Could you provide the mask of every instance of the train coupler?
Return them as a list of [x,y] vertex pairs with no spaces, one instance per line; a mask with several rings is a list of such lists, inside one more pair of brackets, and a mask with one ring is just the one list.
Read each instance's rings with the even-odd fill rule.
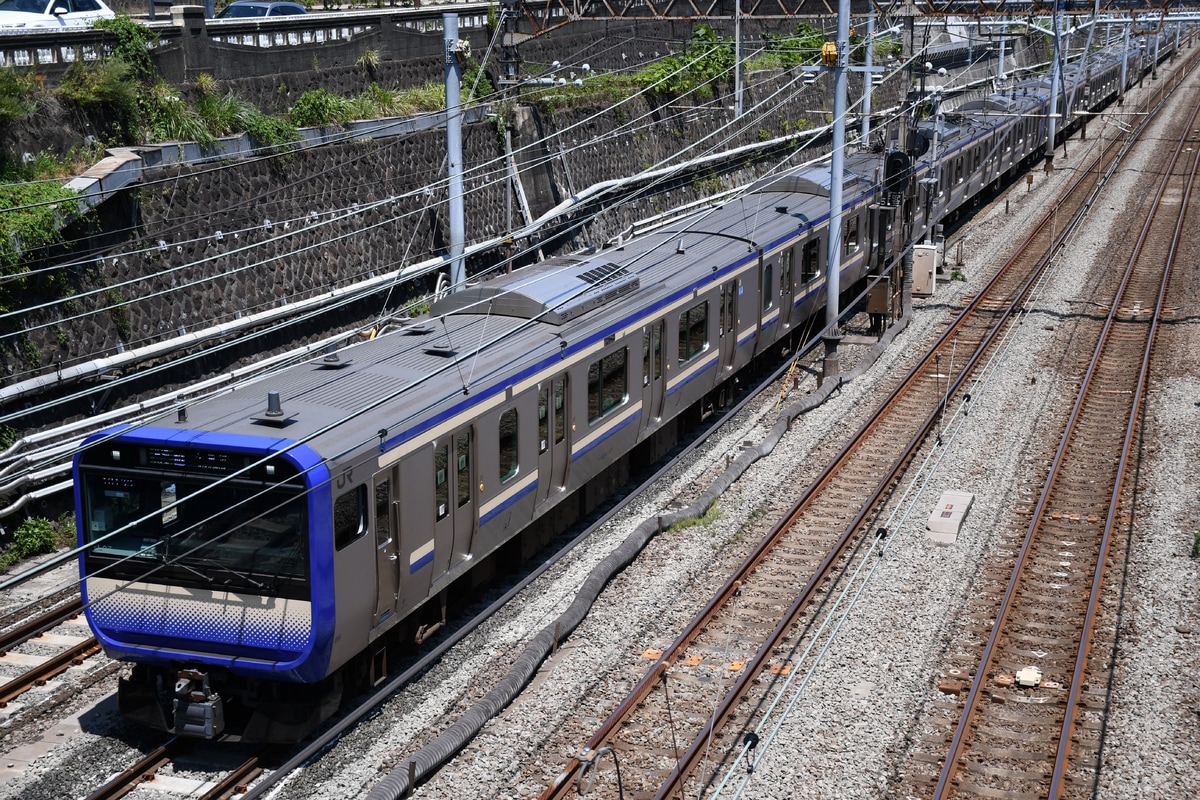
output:
[[213,691],[209,684],[207,673],[191,670],[180,670],[175,685],[174,716],[175,733],[179,735],[199,738],[212,739],[222,734],[225,726],[223,701],[219,694]]

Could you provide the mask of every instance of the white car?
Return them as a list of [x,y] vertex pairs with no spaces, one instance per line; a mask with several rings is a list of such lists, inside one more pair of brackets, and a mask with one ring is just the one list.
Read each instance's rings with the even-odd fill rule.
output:
[[101,0],[0,0],[0,30],[9,31],[16,29],[47,29],[71,27],[88,27],[93,20],[115,17],[114,12]]

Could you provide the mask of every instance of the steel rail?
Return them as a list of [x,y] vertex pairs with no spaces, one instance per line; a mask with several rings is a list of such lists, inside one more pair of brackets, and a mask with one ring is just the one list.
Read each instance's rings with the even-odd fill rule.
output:
[[100,645],[95,637],[91,637],[70,647],[66,650],[51,657],[8,682],[0,686],[0,708],[6,707],[8,702],[34,686],[43,684],[49,679],[100,650]]
[[[626,714],[645,698],[670,667],[677,653],[694,639],[725,602],[739,590],[747,574],[757,566],[792,522],[802,513],[879,424],[882,414],[894,406],[902,395],[923,376],[939,350],[945,348],[971,315],[987,302],[987,296],[1031,245],[1026,241],[964,309],[957,320],[936,341],[922,360],[914,366],[881,406],[882,412],[877,412],[834,457],[775,526],[661,656],[619,706],[608,717],[582,751],[584,756],[598,749],[621,724]],[[715,725],[737,700],[741,691],[762,666],[782,634],[815,593],[835,563],[844,554],[855,534],[937,421],[944,407],[1004,325],[1004,321],[1019,308],[1039,275],[1073,232],[1074,220],[1054,236],[1048,252],[1018,290],[950,388],[941,397],[901,456],[895,459],[886,477],[878,482],[874,492],[842,534],[768,638],[683,756],[656,796],[663,797],[678,789]],[[1040,230],[1052,221],[1062,200],[1092,178],[1090,168],[1080,172],[1035,227]],[[549,788],[541,795],[543,799],[559,795],[583,764],[579,757],[571,760]],[[1102,185],[1116,168],[1112,166],[1097,182],[1076,216],[1083,217]],[[1113,139],[1092,164],[1102,163],[1121,142]],[[1123,157],[1129,146],[1125,144],[1118,155]]]
[[280,746],[265,746],[251,755],[241,764],[232,770],[227,775],[199,797],[199,800],[228,800],[235,795],[244,795],[248,790],[249,784],[259,776],[266,769],[265,762],[275,759],[284,749]]
[[135,789],[138,784],[153,780],[158,770],[187,750],[190,746],[189,741],[175,736],[152,751],[113,778],[103,786],[87,796],[86,800],[115,800],[124,796]]
[[[1151,319],[1136,387],[1128,420],[1113,492],[1111,497],[1097,563],[1094,573],[1088,603],[1088,613],[1085,618],[1070,689],[1066,700],[1063,723],[1059,740],[1060,745],[1050,783],[1049,800],[1056,800],[1066,778],[1067,762],[1071,740],[1070,734],[1088,660],[1091,639],[1103,581],[1107,551],[1116,525],[1122,487],[1150,370],[1150,365],[1160,317],[1163,311],[1167,289],[1200,162],[1200,154],[1193,155],[1191,168],[1180,203],[1180,209]],[[1200,112],[1199,105],[1194,111],[1188,126],[1188,131],[1193,131]],[[1188,138],[1186,134],[1178,147],[1182,149]]]
[[0,636],[0,653],[6,652],[14,647],[79,614],[82,610],[82,598],[77,595],[65,605],[53,609],[5,631]]
[[[1132,274],[1137,255],[1143,244],[1156,210],[1169,182],[1170,172],[1186,141],[1186,134],[1179,144],[1161,183],[1121,282],[1120,288],[1110,310],[1082,383],[1030,522],[984,651],[937,783],[932,794],[935,800],[946,797],[950,790],[957,763],[963,754],[973,713],[979,702],[984,682],[998,650],[998,642],[1005,629],[1009,615],[1012,610],[1018,584],[1038,527],[1042,522],[1055,480],[1062,467],[1071,436],[1080,418],[1084,402],[1099,360],[1104,351],[1118,311],[1118,304]],[[1097,574],[1104,569],[1103,553],[1107,548],[1112,522],[1111,512],[1105,528],[1102,554],[1097,565]],[[1114,508],[1119,496],[1119,484],[1113,495],[1112,503]],[[1073,701],[1077,698],[1078,681],[1072,685]],[[1139,396],[1145,377],[1143,372],[1138,378]],[[1190,129],[1200,111],[1199,107],[1194,109]],[[1098,595],[1099,587],[1093,584],[1093,596]],[[1089,603],[1088,620],[1095,611]],[[1161,305],[1156,307],[1155,319],[1161,309]],[[1127,430],[1126,439],[1132,436],[1132,430]],[[1122,471],[1124,466],[1124,452],[1121,461]],[[1063,742],[1060,738],[1060,754],[1063,748]]]

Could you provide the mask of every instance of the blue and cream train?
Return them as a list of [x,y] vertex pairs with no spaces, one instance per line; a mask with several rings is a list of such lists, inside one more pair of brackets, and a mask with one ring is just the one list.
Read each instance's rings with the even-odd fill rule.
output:
[[[122,714],[184,735],[294,741],[330,715],[344,697],[386,673],[389,649],[436,620],[448,587],[504,545],[576,515],[611,485],[631,454],[670,447],[680,418],[717,398],[757,356],[813,327],[824,305],[831,169],[821,164],[762,181],[728,204],[594,254],[557,258],[467,287],[435,303],[427,316],[389,333],[179,410],[178,418],[149,426],[118,428],[94,437],[74,461],[76,504],[87,619],[108,654],[133,665],[118,689]],[[937,122],[937,164],[929,164],[934,121],[918,124],[912,153],[862,152],[845,158],[840,285],[848,288],[894,264],[910,237],[1021,169],[1045,150],[1047,88],[1033,79],[966,104]],[[1122,57],[1102,51],[1086,75],[1092,91],[1076,93],[1091,108],[1110,101],[1117,93]]]

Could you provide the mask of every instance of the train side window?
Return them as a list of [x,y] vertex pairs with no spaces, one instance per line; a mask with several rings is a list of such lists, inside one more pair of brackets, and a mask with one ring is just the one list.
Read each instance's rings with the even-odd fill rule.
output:
[[651,362],[651,328],[643,328],[642,347],[643,352],[642,365],[642,385],[645,386],[649,384],[651,380],[651,371],[652,367]]
[[662,377],[664,360],[663,353],[663,344],[665,333],[665,321],[661,320],[652,326],[653,379],[657,380]]
[[594,424],[625,402],[627,398],[627,348],[622,348],[591,363],[588,372],[588,414],[589,424]]
[[803,251],[802,264],[802,274],[801,279],[803,283],[807,283],[820,277],[820,238],[815,238],[805,243]]
[[954,180],[955,184],[960,184],[963,180],[963,157],[959,156],[955,161],[954,168]]
[[448,444],[435,448],[434,460],[435,480],[435,513],[438,520],[445,518],[449,512],[449,482],[448,469],[449,463]]
[[660,379],[662,372],[662,346],[664,322],[660,320],[643,329],[643,386],[647,385],[653,380]]
[[385,545],[391,540],[390,525],[390,507],[391,497],[389,480],[384,480],[375,485],[375,517],[376,543],[377,547]]
[[793,248],[789,248],[781,252],[780,257],[781,272],[779,290],[781,296],[785,297],[789,295],[792,289],[793,279],[793,270],[794,252]]
[[548,449],[549,443],[549,416],[550,386],[543,386],[539,389],[538,396],[538,431],[539,453],[543,453]]
[[335,499],[333,511],[334,517],[334,541],[336,550],[341,550],[364,535],[366,531],[366,485],[360,485]]
[[470,502],[471,494],[470,456],[472,441],[471,431],[469,429],[456,434],[456,460],[457,504],[460,508]]
[[679,320],[678,355],[678,364],[683,365],[707,349],[708,343],[708,302],[705,301],[681,313]]
[[768,260],[764,266],[764,270],[762,286],[762,293],[763,311],[769,310],[772,306],[774,301],[773,282],[773,265]]
[[511,408],[500,414],[499,427],[499,464],[500,482],[505,482],[513,478],[518,473],[518,413],[515,408]]
[[553,380],[553,399],[555,414],[555,429],[554,440],[556,444],[563,442],[566,428],[565,417],[565,402],[567,386],[567,376]]
[[844,245],[843,249],[845,255],[849,255],[855,252],[859,249],[859,235],[858,216],[848,218],[845,223],[843,241]]

